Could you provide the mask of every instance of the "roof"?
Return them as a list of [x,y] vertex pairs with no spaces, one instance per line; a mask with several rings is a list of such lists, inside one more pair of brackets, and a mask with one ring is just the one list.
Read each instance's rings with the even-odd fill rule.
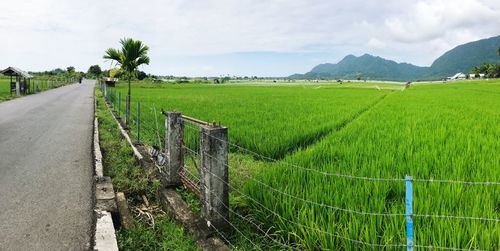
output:
[[26,72],[18,68],[14,67],[8,67],[7,69],[0,71],[0,74],[3,74],[9,76],[20,76],[26,78],[33,78],[33,76]]
[[460,77],[465,77],[466,75],[464,73],[461,72],[457,73],[453,76],[448,78],[452,79],[456,79]]

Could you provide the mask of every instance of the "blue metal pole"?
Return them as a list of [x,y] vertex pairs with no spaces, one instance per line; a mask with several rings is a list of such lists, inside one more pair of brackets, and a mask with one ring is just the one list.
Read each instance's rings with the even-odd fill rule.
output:
[[406,204],[406,224],[407,246],[407,250],[409,251],[413,251],[414,243],[414,233],[413,214],[413,210],[412,205],[413,197],[412,178],[411,176],[407,176],[405,177],[406,183],[406,200],[405,198]]

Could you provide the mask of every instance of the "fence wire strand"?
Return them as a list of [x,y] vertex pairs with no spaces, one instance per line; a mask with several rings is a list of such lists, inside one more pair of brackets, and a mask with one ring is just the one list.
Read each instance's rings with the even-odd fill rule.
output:
[[[327,176],[333,176],[342,177],[350,179],[366,180],[371,181],[386,181],[403,182],[407,181],[403,178],[385,178],[377,177],[359,176],[347,174],[327,172],[305,167],[291,163],[285,161],[272,158],[262,155],[256,152],[232,143],[230,142],[205,133],[201,132],[207,136],[227,144],[244,152],[246,152],[258,157],[269,161],[274,162],[282,163],[288,166],[300,169],[307,171],[315,172]],[[500,182],[494,181],[470,181],[448,180],[439,180],[431,179],[413,178],[413,181],[417,182],[438,183],[450,183],[454,184],[477,185],[500,185]]]
[[354,239],[347,237],[338,235],[333,233],[327,232],[318,228],[314,228],[301,224],[302,223],[292,221],[278,214],[273,210],[265,206],[258,201],[246,194],[235,188],[231,185],[213,173],[208,170],[204,170],[212,176],[213,176],[220,180],[231,188],[231,190],[235,191],[244,197],[252,201],[281,220],[285,221],[310,230],[315,231],[341,239],[349,241],[353,243],[365,245],[367,246],[380,248],[383,247],[406,247],[406,244],[382,244],[370,243],[359,240]]
[[[216,197],[219,202],[233,214],[238,216],[241,219],[251,224],[257,228],[261,233],[263,233],[265,238],[267,238],[273,242],[283,247],[289,248],[295,250],[300,250],[298,249],[280,242],[271,237],[268,233],[268,231],[264,231],[259,225],[246,217],[243,216],[230,208],[231,207],[224,202],[223,202],[219,196],[215,194],[211,191],[205,186],[204,186],[210,193],[211,195]],[[208,169],[207,172],[209,172]]]

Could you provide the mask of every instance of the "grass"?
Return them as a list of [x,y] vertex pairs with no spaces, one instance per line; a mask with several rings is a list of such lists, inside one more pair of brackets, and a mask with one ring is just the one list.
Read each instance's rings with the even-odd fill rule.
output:
[[[142,206],[141,195],[145,195],[153,206],[157,206],[156,191],[160,183],[156,181],[150,181],[134,158],[132,150],[126,141],[122,136],[115,122],[110,113],[100,92],[96,91],[97,107],[96,113],[99,121],[99,132],[101,148],[103,155],[104,174],[112,178],[113,184],[116,191],[124,192],[131,208]],[[120,250],[197,250],[198,248],[190,235],[185,234],[183,228],[178,225],[162,213],[156,213],[154,226],[144,219],[136,217],[134,227],[128,230],[122,229],[117,232],[118,243]]]
[[[146,132],[143,139],[148,143],[161,145],[163,131],[156,135],[156,126],[162,127],[163,118],[157,114],[160,109],[181,111],[191,116],[209,121],[219,121],[229,127],[230,141],[263,155],[322,172],[340,173],[360,176],[404,179],[406,174],[417,178],[483,181],[496,180],[500,177],[500,81],[471,81],[442,84],[419,84],[403,91],[400,85],[380,83],[346,83],[342,84],[306,83],[275,85],[271,83],[214,85],[170,85],[134,84],[133,95],[146,107],[156,107],[151,111],[146,110],[141,117]],[[340,250],[373,249],[368,246],[350,241],[346,238],[382,245],[405,244],[405,216],[374,216],[358,215],[328,208],[324,205],[370,212],[400,214],[405,213],[405,183],[400,181],[391,182],[354,180],[324,175],[289,166],[280,161],[272,163],[232,148],[229,161],[230,182],[232,187],[250,195],[251,201],[233,189],[230,198],[230,205],[232,209],[262,224],[262,228],[273,233],[274,238],[308,250],[329,249]],[[432,214],[500,218],[500,188],[496,186],[478,186],[414,182],[414,213],[419,214]],[[416,244],[458,248],[496,250],[500,248],[500,226],[494,221],[485,221],[415,217]],[[244,234],[230,233],[229,239],[236,249],[249,250],[256,248],[243,236],[247,236],[264,249],[281,249],[259,234],[257,230],[233,214],[230,219]],[[258,180],[282,193],[278,193],[254,180]],[[125,87],[120,85],[115,89],[125,94]],[[300,199],[313,201],[308,204]]]
[[[375,103],[385,95],[391,92],[386,90],[368,89],[335,88],[327,88],[319,89],[314,86],[259,86],[229,85],[225,86],[209,85],[170,85],[136,84],[133,93],[131,116],[133,121],[137,121],[137,99],[141,102],[142,123],[141,138],[150,144],[160,145],[163,140],[163,131],[159,132],[160,138],[156,133],[156,122],[162,127],[162,116],[158,113],[163,109],[170,111],[179,111],[186,115],[211,122],[215,121],[231,128],[230,135],[232,142],[273,158],[282,158],[288,153],[306,147],[330,132],[333,128],[340,127],[361,112]],[[121,111],[125,110],[126,85],[120,85],[114,90],[121,93]],[[131,124],[132,134],[137,135],[135,124]]]
[[[1,77],[0,78],[0,102],[3,101],[12,100],[10,99],[16,98],[16,94],[11,95],[10,90],[10,77],[3,76]],[[30,93],[28,95],[33,93],[34,91],[36,81],[39,81],[39,87],[38,85],[39,91],[44,91],[48,90],[52,88],[56,88],[55,84],[57,80],[49,80],[53,82],[48,82],[48,78],[46,77],[42,77],[38,78],[39,77],[36,78],[31,80]],[[65,85],[69,83],[63,82],[62,77],[58,80],[60,81],[60,85]]]
[[[497,82],[422,86],[388,96],[384,101],[340,131],[331,134],[313,147],[290,155],[285,161],[326,172],[335,172],[360,176],[391,178],[403,178],[407,175],[425,179],[447,179],[480,181],[497,180],[500,175],[500,157],[497,152],[500,147],[500,100],[496,92],[500,87]],[[307,249],[314,249],[320,242],[323,247],[337,247],[341,249],[351,249],[364,247],[320,231],[337,234],[371,243],[384,244],[405,243],[405,217],[372,217],[355,215],[305,203],[272,191],[253,181],[246,190],[263,204],[290,221],[299,222],[307,227],[294,225],[279,219],[268,220],[288,233],[300,233],[300,240]],[[267,172],[258,175],[258,179],[278,190],[319,203],[368,212],[405,213],[405,182],[378,182],[356,181],[335,177],[328,177],[281,164],[277,164]],[[496,186],[477,186],[419,183],[414,184],[414,212],[418,214],[432,214],[500,218],[500,188]],[[417,244],[472,249],[499,249],[500,226],[495,222],[425,218],[415,218]],[[263,218],[270,213],[259,206],[255,206]]]
[[10,94],[10,79],[6,78],[0,77],[0,101],[3,101],[8,100],[12,98]]

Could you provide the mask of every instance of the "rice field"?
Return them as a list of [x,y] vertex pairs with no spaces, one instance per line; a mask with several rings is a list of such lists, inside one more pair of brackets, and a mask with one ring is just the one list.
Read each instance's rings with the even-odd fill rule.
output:
[[[500,96],[498,92],[500,86],[498,82],[494,84],[463,84],[418,86],[403,92],[393,93],[381,103],[339,131],[331,134],[312,147],[288,156],[285,161],[320,171],[370,177],[404,179],[406,174],[420,179],[482,181],[498,181],[500,176]],[[278,219],[269,219],[276,225],[290,233],[299,234],[301,242],[308,249],[315,249],[319,244],[324,247],[338,247],[342,249],[361,249],[368,248],[321,232],[334,233],[366,242],[386,245],[406,243],[404,216],[366,216],[343,212],[297,200],[271,190],[259,183],[253,181],[246,190],[260,202],[289,220],[298,221],[305,225],[300,227]],[[258,179],[278,190],[315,202],[359,211],[392,214],[405,213],[405,183],[401,181],[367,181],[325,176],[314,172],[302,170],[282,164],[277,164],[267,172],[257,175]],[[500,218],[500,186],[492,186],[414,182],[414,214],[424,214]],[[444,219],[429,217],[414,217],[416,243],[420,245],[474,249],[497,250],[500,246],[500,222],[454,219]],[[269,215],[268,211],[260,209],[262,216]]]
[[[133,88],[131,110],[131,118],[136,122],[137,106],[137,101],[141,101],[143,126],[141,133],[143,138],[153,144],[159,145],[155,131],[157,122],[153,119],[163,119],[158,115],[161,110],[174,111],[179,111],[186,115],[207,121],[220,123],[230,128],[230,135],[232,142],[239,145],[273,158],[280,158],[289,153],[307,146],[324,136],[332,130],[338,129],[389,94],[393,90],[359,89],[353,91],[349,88],[336,89],[319,86],[263,86],[223,85],[168,85],[140,84]],[[122,113],[125,109],[126,85],[121,85],[115,89],[121,96],[120,109]],[[135,124],[131,126],[132,134],[137,134]],[[159,121],[160,128],[163,122]]]
[[[404,91],[397,85],[365,83],[301,85],[162,85],[138,84],[133,89],[133,97],[138,98],[145,107],[154,105],[156,109],[175,110],[200,119],[220,122],[229,127],[230,141],[260,154],[281,160],[276,162],[263,161],[259,158],[249,159],[240,153],[233,152],[230,157],[230,181],[252,198],[241,197],[232,190],[232,207],[241,208],[290,245],[309,250],[360,250],[373,249],[402,250],[406,242],[405,223],[405,175],[413,176],[415,237],[416,249],[430,249],[439,247],[489,250],[500,250],[500,223],[496,221],[471,219],[441,218],[435,216],[457,216],[500,219],[500,185],[476,185],[429,182],[423,180],[500,181],[500,81],[470,81],[444,84],[416,84]],[[385,180],[363,180],[324,174],[336,174],[389,179]],[[120,85],[116,89],[124,95],[127,89]]]

